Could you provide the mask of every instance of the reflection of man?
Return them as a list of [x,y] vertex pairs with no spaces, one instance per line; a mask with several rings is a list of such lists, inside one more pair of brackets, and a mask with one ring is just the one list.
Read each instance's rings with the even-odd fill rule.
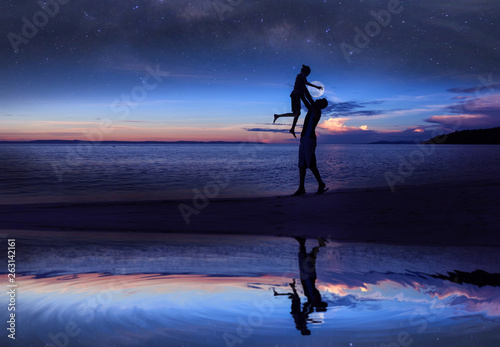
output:
[[319,238],[318,241],[319,245],[313,248],[312,252],[308,253],[306,252],[305,243],[305,239],[297,237],[296,239],[299,243],[299,252],[298,256],[299,260],[299,267],[301,282],[304,293],[308,299],[307,305],[311,305],[313,307],[327,307],[326,303],[321,301],[321,296],[315,285],[317,277],[316,272],[316,259],[319,248],[325,246],[325,240]]
[[292,289],[292,293],[278,293],[273,289],[275,296],[280,295],[287,295],[291,300],[291,313],[295,323],[296,329],[300,331],[302,335],[310,335],[311,331],[307,327],[307,323],[310,322],[309,315],[315,311],[320,312],[326,311],[327,303],[322,301],[320,292],[316,289],[316,258],[320,247],[326,246],[324,239],[318,238],[319,245],[313,249],[310,253],[306,253],[305,243],[305,239],[297,236],[296,239],[299,243],[299,255],[298,253],[300,278],[304,294],[308,299],[301,309],[301,302],[300,297],[296,290],[295,283],[295,278],[290,285]]
[[299,150],[299,170],[300,182],[298,190],[292,196],[299,196],[306,193],[304,183],[305,183],[306,169],[309,168],[314,175],[318,183],[318,187],[317,194],[322,194],[328,190],[322,180],[316,165],[316,159],[315,152],[317,140],[315,130],[318,123],[321,117],[321,110],[328,106],[327,100],[323,98],[315,101],[306,116],[301,134]]

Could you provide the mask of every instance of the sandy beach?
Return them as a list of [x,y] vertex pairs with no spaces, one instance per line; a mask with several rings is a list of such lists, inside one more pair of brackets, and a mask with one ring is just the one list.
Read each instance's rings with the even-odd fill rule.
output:
[[0,230],[15,230],[113,232],[206,233],[287,236],[322,237],[338,241],[425,245],[500,246],[500,182],[471,182],[458,185],[427,185],[398,187],[394,193],[387,188],[362,189],[331,191],[319,196],[312,193],[299,197],[284,196],[264,198],[233,199],[201,198],[197,200],[166,201],[32,204],[20,205],[2,205],[0,212]]

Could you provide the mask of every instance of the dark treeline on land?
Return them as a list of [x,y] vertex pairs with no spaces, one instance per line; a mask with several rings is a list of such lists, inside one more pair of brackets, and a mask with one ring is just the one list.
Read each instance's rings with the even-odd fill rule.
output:
[[422,143],[429,144],[500,144],[500,126],[495,128],[485,129],[457,131],[446,135],[440,135],[433,138]]

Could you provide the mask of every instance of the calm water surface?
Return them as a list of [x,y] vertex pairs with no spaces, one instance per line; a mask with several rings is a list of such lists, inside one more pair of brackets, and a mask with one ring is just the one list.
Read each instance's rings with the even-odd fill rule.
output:
[[[16,344],[2,336],[2,345],[43,346],[378,346],[498,346],[500,341],[500,256],[497,249],[392,246],[338,243],[328,242],[323,248],[317,240],[307,240],[303,250],[297,240],[290,238],[233,236],[140,235],[91,233],[77,234],[22,232],[15,233],[18,294],[16,304]],[[0,299],[1,307],[7,307],[8,295],[3,290]],[[8,312],[3,308],[0,317],[5,323]],[[3,270],[2,282],[8,280]]]
[[[0,145],[0,203],[50,201],[140,200],[157,199],[192,198],[194,189],[202,190],[215,182],[224,182],[223,186],[218,193],[219,197],[244,197],[288,194],[296,190],[298,182],[297,158],[298,154],[298,145],[258,145],[246,144],[240,145],[166,144],[160,145],[99,145],[95,146],[61,145]],[[462,146],[456,145],[434,146],[404,145],[319,145],[317,152],[319,167],[325,181],[331,189],[375,187],[388,187],[387,176],[397,180],[397,184],[415,184],[497,179],[500,175],[500,146]],[[316,191],[314,178],[309,174],[306,189]]]

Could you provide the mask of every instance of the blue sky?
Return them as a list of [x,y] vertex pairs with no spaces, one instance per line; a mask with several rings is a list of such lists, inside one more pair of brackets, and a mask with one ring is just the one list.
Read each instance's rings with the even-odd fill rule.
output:
[[309,81],[322,81],[329,104],[318,128],[319,142],[353,143],[383,140],[425,140],[436,134],[465,129],[500,126],[500,77],[498,64],[500,41],[493,33],[498,32],[499,3],[487,0],[473,5],[466,1],[326,1],[221,1],[122,1],[110,0],[97,5],[89,0],[67,2],[52,0],[39,3],[28,1],[8,1],[2,8],[2,71],[0,102],[0,140],[84,139],[89,132],[97,133],[102,140],[260,140],[268,142],[288,142],[293,140],[287,132],[292,119],[280,119],[280,124],[272,124],[272,114],[290,112],[290,90],[302,64],[312,66]]

